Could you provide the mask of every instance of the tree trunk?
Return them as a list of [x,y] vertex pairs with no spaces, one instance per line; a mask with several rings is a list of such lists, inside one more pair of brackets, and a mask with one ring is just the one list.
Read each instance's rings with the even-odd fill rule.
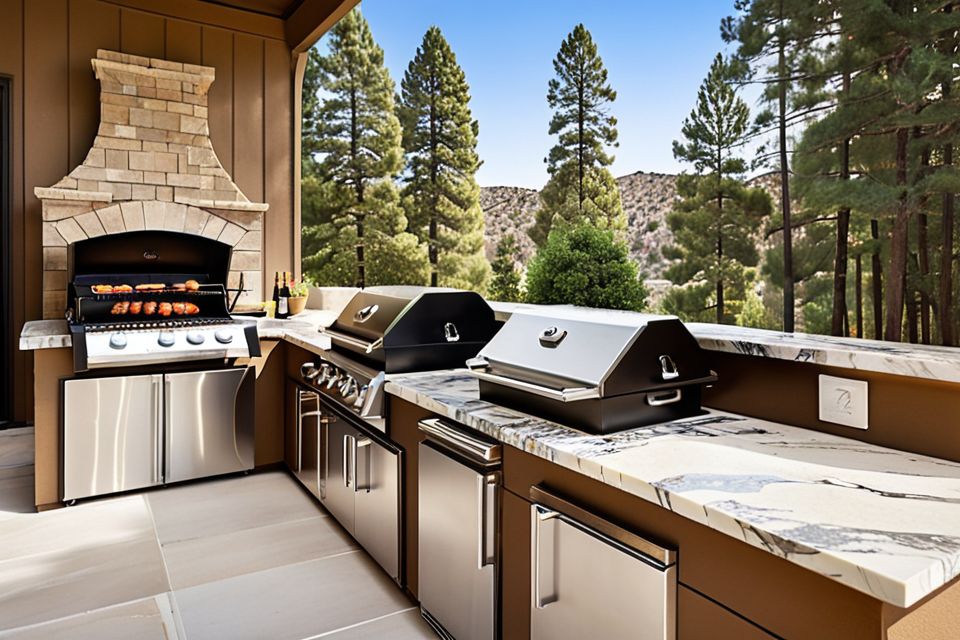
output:
[[918,249],[919,295],[919,305],[920,339],[923,344],[931,344],[930,310],[931,306],[930,298],[927,288],[927,278],[929,274],[928,222],[926,214],[918,214]]
[[722,224],[722,213],[723,201],[722,194],[718,196],[718,223],[716,247],[717,255],[717,268],[718,270],[716,284],[716,320],[717,324],[722,324],[724,315],[724,292],[723,269],[723,247]]
[[[943,345],[954,346],[953,315],[952,311],[953,303],[953,261],[954,229],[954,194],[944,194],[942,208],[942,245],[940,257],[940,272],[938,322],[940,329],[940,337]],[[951,143],[945,143],[943,151],[943,167],[953,165],[953,147]],[[952,78],[947,78],[941,85],[943,100],[948,102],[951,91]],[[945,6],[944,11],[948,13],[952,12],[952,3]]]
[[874,324],[874,338],[878,340],[882,339],[883,335],[883,280],[882,265],[879,244],[879,221],[874,218],[871,222],[871,235],[875,245],[872,254],[872,292]]
[[585,171],[584,146],[585,110],[584,104],[585,102],[585,74],[582,61],[581,64],[578,91],[578,146],[577,150],[578,158],[578,210],[582,215],[583,204],[584,200],[583,185]]
[[856,337],[860,338],[864,338],[863,305],[862,272],[862,256],[858,253],[855,258],[855,291]]
[[[350,96],[351,137],[350,141],[351,149],[351,160],[355,171],[354,180],[354,186],[357,204],[362,205],[364,201],[364,192],[363,177],[356,168],[358,167],[359,142],[358,103],[356,90],[352,90]],[[364,288],[365,284],[364,227],[364,214],[358,210],[355,214],[356,237],[357,287]]]
[[886,324],[884,338],[889,341],[902,341],[905,292],[905,276],[908,244],[907,240],[910,214],[907,193],[907,146],[910,130],[902,127],[896,131],[896,180],[902,191],[898,203],[891,234],[890,255],[888,283],[885,297],[886,311]]
[[907,322],[907,336],[910,343],[915,344],[919,341],[918,320],[918,311],[917,298],[915,289],[909,286],[909,272],[916,272],[918,263],[917,256],[911,253],[909,266],[904,275],[905,307]]
[[[846,293],[847,289],[848,255],[850,208],[843,208],[838,212],[835,257],[835,264],[831,334],[836,336],[841,334],[842,328],[847,315]],[[841,150],[840,180],[850,180],[849,165],[850,138],[846,138],[843,142]],[[844,97],[848,94],[850,87],[850,71],[845,71],[843,75],[843,83],[842,88]]]
[[[431,199],[431,208],[428,231],[428,258],[430,266],[430,287],[438,287],[438,220],[439,216],[438,185],[437,152],[438,148],[437,121],[435,110],[434,98],[432,95],[429,115],[430,121],[430,150],[431,154],[430,165]],[[435,87],[436,83],[431,81],[431,87]]]
[[[794,275],[792,251],[791,203],[790,198],[786,124],[787,110],[787,80],[786,57],[784,36],[780,35],[778,40],[778,96],[779,120],[778,124],[781,195],[781,206],[783,221],[784,277],[783,288],[784,332],[793,332],[795,307],[794,296]],[[783,0],[780,1],[780,19],[783,20]]]

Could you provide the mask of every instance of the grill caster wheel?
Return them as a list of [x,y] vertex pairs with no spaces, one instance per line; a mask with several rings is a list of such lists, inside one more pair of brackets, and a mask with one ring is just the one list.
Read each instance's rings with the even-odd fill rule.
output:
[[66,502],[65,501],[65,506],[70,507],[71,507],[76,505],[76,499],[73,499]]

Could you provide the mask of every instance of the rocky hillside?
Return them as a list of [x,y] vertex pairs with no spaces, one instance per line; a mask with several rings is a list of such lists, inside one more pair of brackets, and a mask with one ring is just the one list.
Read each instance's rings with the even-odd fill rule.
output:
[[[632,256],[639,264],[644,277],[652,279],[660,278],[666,265],[660,250],[671,241],[671,235],[666,223],[666,215],[672,210],[676,197],[676,175],[641,171],[617,178],[624,210],[628,221],[628,242]],[[515,233],[521,249],[520,261],[525,265],[537,249],[526,233],[534,221],[534,214],[539,205],[539,194],[536,190],[517,187],[498,186],[481,188],[481,204],[486,216],[485,240],[487,255],[492,261],[498,241],[507,233]],[[765,174],[750,181],[752,185],[767,188],[775,199],[779,196],[777,174]]]

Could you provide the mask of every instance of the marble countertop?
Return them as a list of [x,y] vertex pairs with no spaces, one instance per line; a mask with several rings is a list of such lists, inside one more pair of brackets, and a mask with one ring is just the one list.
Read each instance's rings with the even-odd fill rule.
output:
[[[296,345],[312,351],[321,351],[330,349],[330,339],[318,333],[318,328],[329,326],[336,319],[336,314],[330,311],[309,309],[289,319],[283,320],[264,318],[256,318],[259,337],[267,339],[283,339]],[[66,320],[40,320],[27,322],[21,332],[19,346],[21,351],[42,349],[71,347],[72,342]]]
[[715,411],[702,416],[601,436],[591,435],[481,401],[476,380],[465,371],[388,375],[387,392],[482,432],[508,444],[642,498],[702,524],[896,606],[908,607],[960,574],[960,464],[904,452],[808,430]]
[[[817,364],[834,367],[960,383],[960,347],[949,347],[889,342],[798,333],[789,333],[727,325],[703,323],[684,323],[705,350],[744,354],[752,356]],[[548,313],[561,315],[582,312],[620,319],[633,314],[625,311],[588,309],[565,305],[542,306],[519,303],[490,302],[499,320],[506,320],[514,313]]]

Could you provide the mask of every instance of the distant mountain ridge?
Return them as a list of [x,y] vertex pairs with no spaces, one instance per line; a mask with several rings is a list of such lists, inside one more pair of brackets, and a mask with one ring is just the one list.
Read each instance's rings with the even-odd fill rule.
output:
[[[628,222],[627,238],[631,256],[640,265],[642,277],[649,279],[662,278],[667,262],[661,255],[661,249],[673,240],[666,222],[666,216],[672,210],[677,198],[676,187],[677,174],[670,174],[639,171],[616,178],[620,190],[622,203]],[[520,262],[527,264],[537,248],[527,234],[534,221],[535,212],[539,206],[539,192],[534,189],[506,186],[481,187],[480,202],[485,214],[485,241],[487,258],[493,259],[498,241],[508,233],[515,233],[520,249]],[[767,189],[775,199],[779,196],[778,189],[779,180],[775,173],[767,173],[748,180],[749,184]]]

